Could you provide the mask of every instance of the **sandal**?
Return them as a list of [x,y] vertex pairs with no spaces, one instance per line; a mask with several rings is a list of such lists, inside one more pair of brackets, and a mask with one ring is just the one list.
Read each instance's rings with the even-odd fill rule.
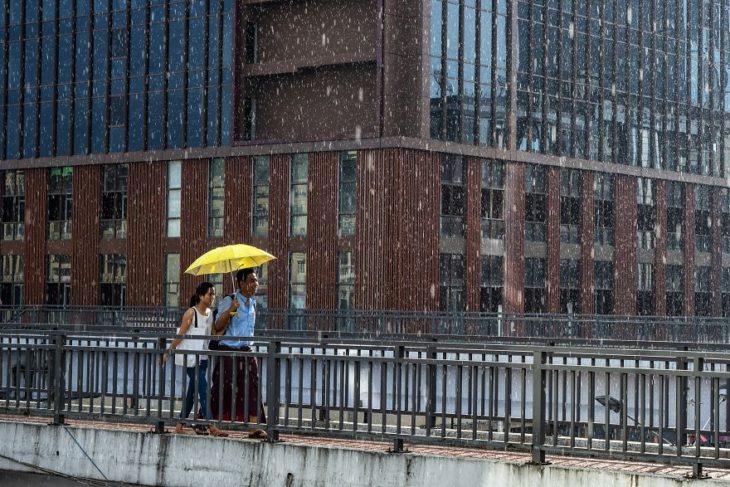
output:
[[197,425],[193,427],[193,428],[196,434],[199,435],[205,436],[209,435],[209,430],[207,425]]
[[213,425],[212,424],[209,428],[209,430],[210,436],[215,437],[229,437],[228,433],[225,432]]
[[248,438],[253,439],[267,439],[268,437],[267,433],[265,431],[258,429],[254,429],[256,430],[251,430],[249,433]]
[[184,427],[183,423],[177,423],[174,432],[176,434],[185,434]]

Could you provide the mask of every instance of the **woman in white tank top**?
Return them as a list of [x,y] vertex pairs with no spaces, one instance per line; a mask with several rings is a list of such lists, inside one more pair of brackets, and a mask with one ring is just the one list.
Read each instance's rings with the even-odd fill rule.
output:
[[[186,337],[174,339],[168,350],[184,350],[192,352],[188,354],[175,354],[175,364],[185,368],[188,378],[187,392],[183,408],[180,415],[180,420],[188,418],[194,404],[194,394],[197,381],[199,406],[204,418],[209,421],[211,417],[208,405],[208,389],[207,378],[208,356],[199,352],[207,350],[207,340],[199,338],[211,334],[213,315],[211,308],[215,299],[215,287],[209,282],[204,282],[197,286],[196,292],[191,298],[190,307],[183,315],[177,334]],[[210,434],[214,436],[229,436],[214,425],[196,425],[193,430],[198,434]],[[183,423],[179,421],[174,432],[183,433]],[[163,355],[163,362],[170,358],[167,350]],[[198,374],[196,378],[196,362]]]

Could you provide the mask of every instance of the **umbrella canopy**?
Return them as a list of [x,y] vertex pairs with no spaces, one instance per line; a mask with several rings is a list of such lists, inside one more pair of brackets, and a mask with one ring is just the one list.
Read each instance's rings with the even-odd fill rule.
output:
[[185,271],[185,273],[196,275],[202,275],[233,272],[233,271],[249,267],[256,267],[276,258],[274,256],[265,251],[249,245],[241,244],[235,244],[215,248],[202,255],[193,262]]

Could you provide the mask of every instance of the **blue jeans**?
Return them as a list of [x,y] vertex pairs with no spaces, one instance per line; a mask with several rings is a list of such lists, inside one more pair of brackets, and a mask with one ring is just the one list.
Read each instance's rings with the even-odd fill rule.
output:
[[[199,408],[204,419],[211,419],[208,407],[208,392],[206,372],[207,372],[208,360],[203,360],[199,362],[198,371],[198,386]],[[185,403],[183,412],[181,410],[180,418],[187,418],[192,410],[194,404],[195,382],[195,367],[186,367],[187,376],[189,378]]]

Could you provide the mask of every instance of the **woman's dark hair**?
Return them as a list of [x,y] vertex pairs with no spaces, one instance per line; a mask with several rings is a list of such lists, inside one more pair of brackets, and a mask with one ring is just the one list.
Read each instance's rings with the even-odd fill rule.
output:
[[213,283],[207,282],[201,282],[197,287],[195,293],[190,300],[190,307],[196,306],[200,301],[202,296],[208,293],[209,289],[214,287]]

